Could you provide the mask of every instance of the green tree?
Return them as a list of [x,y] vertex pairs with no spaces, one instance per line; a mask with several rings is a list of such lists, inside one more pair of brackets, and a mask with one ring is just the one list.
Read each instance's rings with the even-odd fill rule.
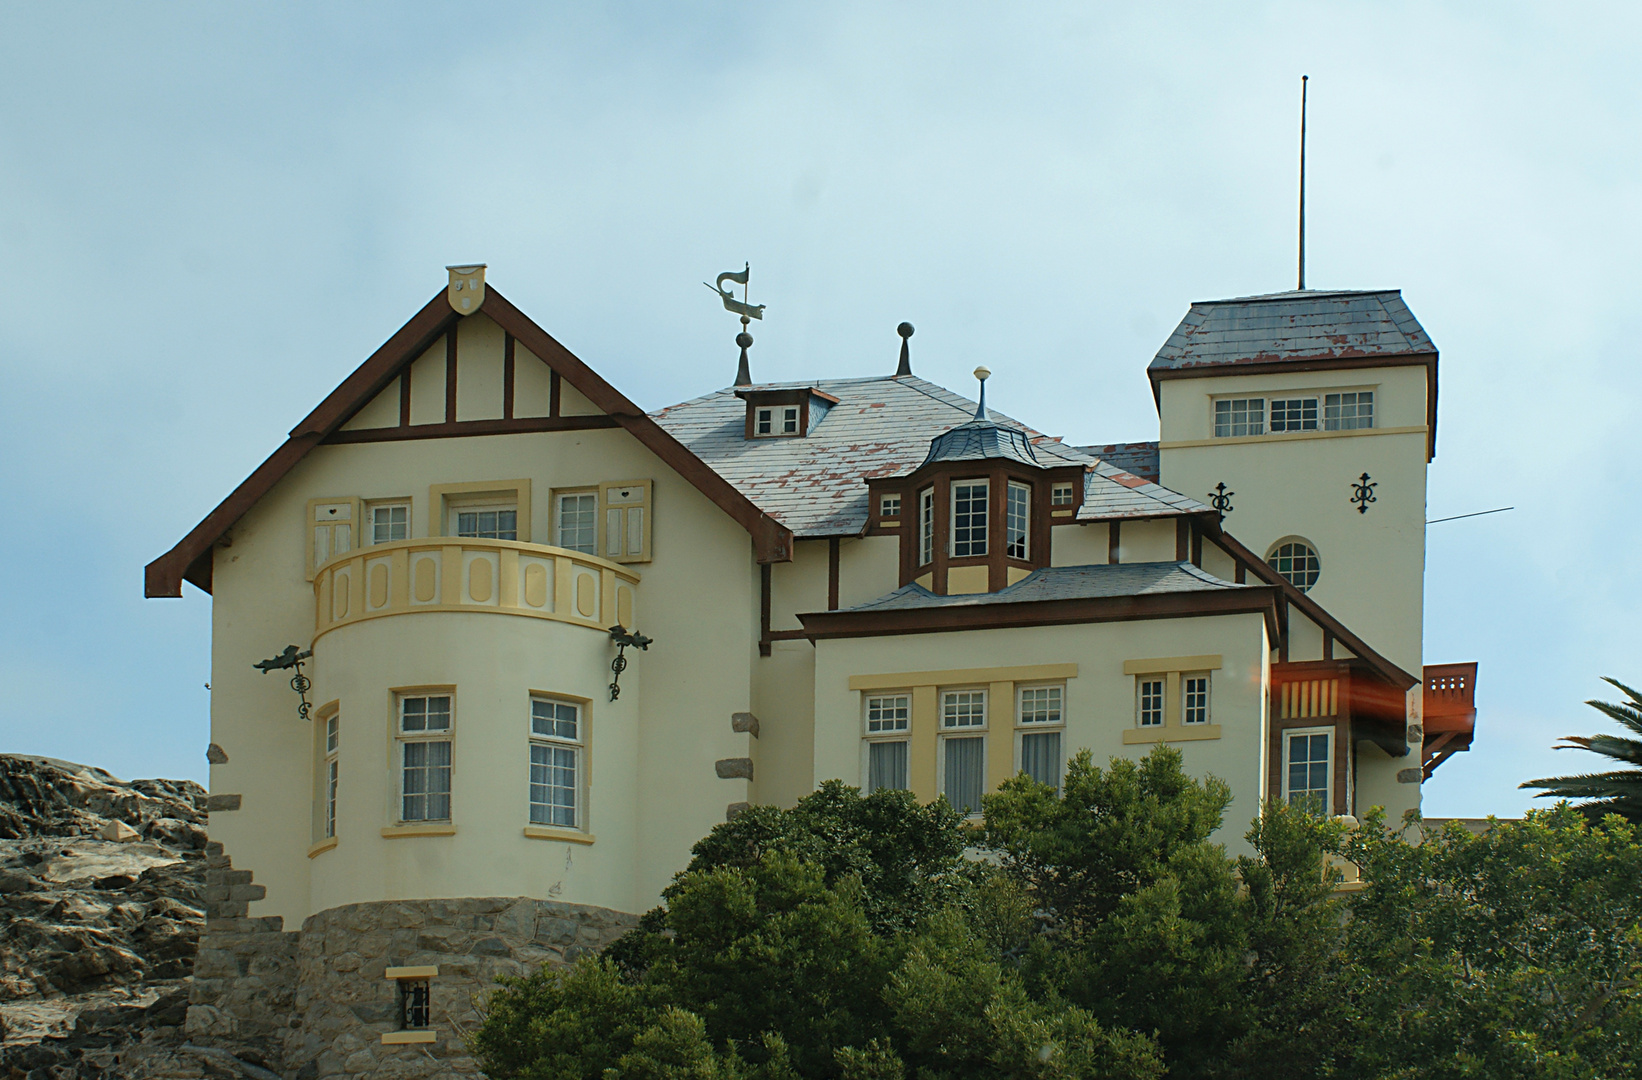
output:
[[[1525,782],[1520,787],[1543,789],[1538,797],[1589,799],[1577,807],[1595,822],[1610,813],[1620,814],[1633,823],[1642,823],[1642,739],[1603,734],[1592,736],[1567,736],[1557,749],[1584,749],[1625,764],[1630,767],[1606,772],[1536,779]],[[1585,702],[1637,735],[1642,737],[1642,693],[1611,678],[1603,679],[1623,692],[1629,700],[1618,704],[1593,700]]]

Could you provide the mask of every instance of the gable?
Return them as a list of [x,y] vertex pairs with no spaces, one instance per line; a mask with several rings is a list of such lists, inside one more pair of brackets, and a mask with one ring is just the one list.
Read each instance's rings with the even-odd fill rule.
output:
[[145,567],[145,596],[179,597],[184,579],[210,592],[212,548],[243,515],[317,445],[623,427],[748,531],[760,563],[790,559],[792,533],[764,513],[595,372],[511,304],[499,291],[489,286],[477,312],[461,317],[450,307],[443,289],[291,431],[289,439],[172,549]]

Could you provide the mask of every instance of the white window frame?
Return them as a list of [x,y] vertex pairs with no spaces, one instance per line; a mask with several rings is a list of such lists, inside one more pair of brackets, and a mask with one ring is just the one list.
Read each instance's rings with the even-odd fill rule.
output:
[[[1050,785],[1059,792],[1064,776],[1066,744],[1065,727],[1065,707],[1066,689],[1064,683],[1019,684],[1016,688],[1016,729],[1014,741],[1015,769],[1016,774],[1024,771],[1026,738],[1031,735],[1054,733],[1060,738],[1055,765],[1055,777]],[[1050,704],[1046,702],[1052,715],[1045,719],[1028,719],[1029,715],[1035,716],[1039,711],[1035,706],[1037,695],[1046,691]],[[1034,707],[1028,710],[1028,695],[1033,695]]]
[[900,520],[901,514],[902,496],[898,494],[886,494],[881,496],[879,514],[880,518]]
[[323,719],[324,728],[322,736],[323,743],[322,778],[324,785],[322,820],[322,835],[324,839],[334,839],[336,835],[337,815],[337,800],[339,773],[340,711],[334,710]]
[[1336,743],[1334,727],[1318,727],[1282,729],[1282,797],[1285,804],[1291,804],[1292,794],[1290,785],[1291,739],[1300,736],[1326,735],[1327,759],[1323,804],[1320,814],[1325,817],[1334,813],[1333,801]]
[[[586,827],[585,793],[588,789],[586,770],[588,725],[586,704],[578,699],[543,693],[531,693],[528,719],[529,775],[527,791],[527,822],[531,827],[556,828],[583,831]],[[554,820],[555,813],[565,807],[552,801],[538,802],[535,797],[538,749],[551,755],[564,753],[569,755],[571,772],[569,822]],[[568,736],[556,731],[539,731],[536,722],[537,703],[550,706],[556,710],[568,707],[573,711],[574,733]],[[550,757],[543,767],[551,770],[562,767]],[[551,790],[565,790],[563,785],[540,785]],[[544,820],[538,820],[538,807],[542,808]],[[563,718],[554,716],[552,723],[556,726]]]
[[[410,539],[412,507],[410,499],[377,501],[366,504],[366,543],[370,545],[384,544]],[[390,521],[382,523],[387,527],[387,537],[378,538],[379,526],[377,514],[386,511]],[[404,521],[400,522],[391,521],[392,515],[395,510],[402,512]],[[403,536],[393,536],[394,526],[402,526]]]
[[[1216,438],[1240,438],[1266,434],[1266,399],[1262,396],[1217,398],[1213,400],[1211,412],[1211,427]],[[1243,405],[1241,423],[1235,419],[1239,412],[1237,405]],[[1226,417],[1222,421],[1223,410]],[[1238,431],[1239,426],[1245,430]]]
[[[1031,485],[1012,480],[1007,482],[1005,516],[1005,553],[1007,557],[1029,561],[1031,553]],[[1017,494],[1020,498],[1017,516]]]
[[1070,507],[1075,503],[1075,490],[1071,482],[1053,484],[1051,488],[1051,506],[1057,508]]
[[[939,735],[937,741],[937,789],[943,795],[947,793],[946,761],[947,755],[946,743],[952,739],[977,738],[981,745],[980,773],[981,777],[980,795],[985,795],[988,763],[989,691],[983,687],[955,687],[942,689],[940,693]],[[959,696],[968,696],[970,700],[961,704],[972,706],[979,704],[980,722],[958,725],[949,723]],[[976,805],[967,812],[954,804],[954,809],[968,817],[978,817],[981,813],[981,807],[978,799]]]
[[[555,546],[589,555],[598,555],[599,495],[597,488],[554,491],[553,497],[554,533]],[[580,542],[580,536],[573,537],[578,543],[566,543],[565,503],[573,499],[578,505],[573,512],[576,518],[576,533],[580,533],[584,527],[581,518],[584,512],[580,505],[583,500],[587,500],[585,528],[591,531],[584,547]]]
[[782,407],[781,428],[781,435],[795,435],[800,433],[800,410],[797,405]]
[[[1335,431],[1372,429],[1375,425],[1375,403],[1376,392],[1372,390],[1341,390],[1323,394],[1323,430]],[[1342,414],[1348,406],[1352,409],[1352,415],[1348,417]],[[1349,403],[1344,399],[1348,397],[1353,398]]]
[[[878,789],[872,785],[871,760],[874,746],[898,743],[905,747],[903,783],[899,789],[910,787],[910,728],[912,691],[908,689],[871,692],[862,695],[862,721],[863,741],[861,767],[862,789],[865,794]],[[890,715],[873,716],[875,709],[881,713],[887,709]]]
[[774,409],[770,407],[759,407],[754,410],[754,425],[753,432],[755,437],[769,437],[775,434],[774,427]]
[[1321,430],[1322,414],[1320,399],[1315,393],[1291,397],[1274,397],[1269,399],[1267,405],[1267,431],[1274,434]]
[[[449,500],[449,536],[459,538],[517,540],[519,533],[519,502],[515,500],[492,500],[461,502]],[[501,528],[500,517],[494,530],[498,535],[491,537],[482,535],[483,531],[478,522],[475,523],[475,533],[464,535],[460,530],[461,515],[495,513],[499,515],[510,512],[514,515],[514,527],[510,530]],[[512,531],[511,537],[500,534]]]
[[[396,691],[394,716],[396,784],[397,803],[395,819],[403,825],[441,824],[453,821],[454,781],[454,741],[456,714],[454,688],[436,687]],[[416,744],[430,744],[443,743],[448,746],[449,762],[443,766],[447,773],[448,787],[443,793],[426,791],[411,794],[426,798],[439,794],[445,794],[447,814],[443,817],[426,816],[411,818],[405,816],[407,793],[405,789],[407,747]],[[446,698],[448,711],[446,725],[443,729],[406,729],[406,703],[413,700],[428,700]]]
[[[1192,727],[1212,724],[1212,700],[1213,686],[1212,671],[1190,671],[1180,673],[1181,711],[1181,721],[1183,726]],[[1194,693],[1190,685],[1195,680],[1201,680],[1203,684],[1199,719],[1193,719],[1194,705],[1193,701]]]
[[[989,539],[990,481],[986,478],[971,478],[951,481],[949,492],[949,557],[954,558],[972,558],[985,557],[989,550]],[[966,498],[971,507],[967,515],[967,526],[968,534],[962,542],[967,547],[963,552],[959,550],[959,489],[979,489],[981,510],[977,515],[973,508],[975,499],[972,494]],[[978,528],[978,540],[975,534]]]
[[935,488],[929,487],[921,490],[918,495],[919,505],[919,566],[929,565],[933,562],[934,548],[934,522],[935,518],[934,507]]
[[[1162,730],[1166,725],[1167,699],[1167,674],[1159,672],[1135,675],[1135,726],[1142,730]],[[1147,696],[1146,687],[1154,684],[1157,688],[1155,721],[1148,722]]]

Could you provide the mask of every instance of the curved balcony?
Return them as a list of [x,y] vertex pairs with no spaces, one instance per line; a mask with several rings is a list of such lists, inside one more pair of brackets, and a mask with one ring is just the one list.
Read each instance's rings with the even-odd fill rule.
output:
[[432,611],[488,612],[560,621],[603,631],[613,625],[634,626],[638,574],[625,566],[567,549],[521,542],[470,538],[435,537],[374,545],[338,555],[320,567],[315,576],[316,638],[335,628],[375,618]]

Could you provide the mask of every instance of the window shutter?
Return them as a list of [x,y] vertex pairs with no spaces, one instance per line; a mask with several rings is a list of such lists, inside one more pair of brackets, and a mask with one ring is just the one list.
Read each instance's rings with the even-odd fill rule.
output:
[[609,482],[600,485],[600,500],[604,529],[600,555],[621,564],[651,561],[652,499],[652,480]]

